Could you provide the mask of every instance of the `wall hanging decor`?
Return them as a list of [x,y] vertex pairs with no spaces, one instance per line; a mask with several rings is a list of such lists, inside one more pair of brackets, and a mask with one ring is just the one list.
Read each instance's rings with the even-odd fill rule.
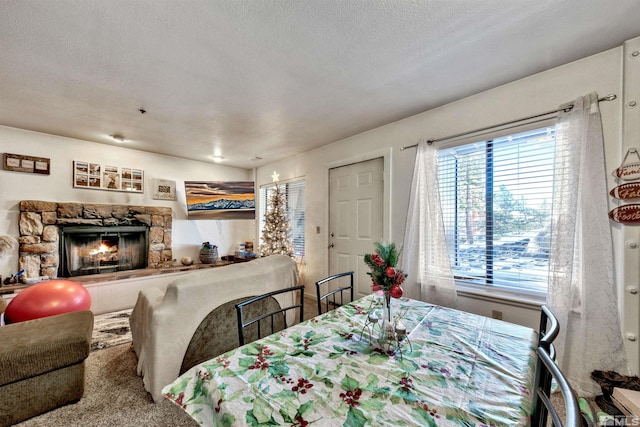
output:
[[50,175],[50,159],[16,154],[4,153],[3,156],[3,170]]
[[615,198],[622,200],[633,200],[640,199],[640,182],[631,182],[629,183],[621,184],[610,191],[610,195]]
[[162,179],[152,179],[152,198],[158,200],[176,200],[176,185],[175,181],[166,180]]
[[74,187],[81,188],[104,190],[133,192],[142,193],[144,190],[144,174],[142,169],[126,168],[115,166],[83,161],[73,161],[73,169]]
[[185,181],[185,190],[188,218],[191,219],[255,219],[255,186],[253,181],[232,181],[228,182],[210,181]]
[[627,225],[640,224],[640,205],[637,201],[640,197],[640,182],[632,182],[640,180],[640,155],[635,147],[631,147],[627,151],[620,166],[613,171],[613,175],[617,178],[618,182],[623,181],[630,181],[621,184],[609,191],[611,196],[624,202],[632,201],[636,201],[636,203],[625,204],[614,208],[608,214],[610,220]]
[[[635,147],[630,147],[627,151],[623,160],[620,166],[613,172],[614,176],[621,179],[626,181],[630,181],[640,179],[640,155],[638,151]],[[634,159],[629,159],[630,154],[635,158],[636,162],[630,161]]]
[[619,223],[626,224],[640,224],[640,204],[628,204],[612,209],[608,214],[610,219]]

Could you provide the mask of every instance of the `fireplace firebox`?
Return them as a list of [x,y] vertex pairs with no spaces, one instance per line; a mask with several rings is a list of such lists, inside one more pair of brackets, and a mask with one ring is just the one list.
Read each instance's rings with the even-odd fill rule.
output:
[[147,267],[148,235],[148,226],[115,226],[111,227],[73,226],[60,227],[60,261],[58,275],[62,277],[70,277],[93,274],[108,273],[125,270],[133,270]]

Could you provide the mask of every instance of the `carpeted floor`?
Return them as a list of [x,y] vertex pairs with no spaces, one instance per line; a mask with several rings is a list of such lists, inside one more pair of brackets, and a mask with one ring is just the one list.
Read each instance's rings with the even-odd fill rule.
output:
[[86,376],[84,396],[79,402],[59,408],[16,425],[23,427],[38,427],[69,426],[85,427],[142,426],[185,426],[190,427],[199,425],[181,409],[167,400],[155,404],[144,389],[142,378],[136,375],[136,357],[129,342],[98,351],[93,351],[86,360]]
[[136,373],[137,358],[131,347],[131,334],[129,326],[129,317],[131,309],[115,312],[95,316],[91,352],[86,361],[86,375],[84,397],[77,403],[65,406],[18,424],[23,427],[82,426],[186,426],[190,427],[198,424],[179,408],[167,400],[155,404],[145,389],[141,378]]

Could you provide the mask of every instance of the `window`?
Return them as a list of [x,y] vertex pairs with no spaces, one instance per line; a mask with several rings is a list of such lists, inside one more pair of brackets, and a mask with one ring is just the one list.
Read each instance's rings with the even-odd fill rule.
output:
[[[280,191],[285,195],[287,202],[287,209],[292,240],[295,256],[300,258],[304,257],[305,251],[305,219],[304,200],[305,180],[297,180],[278,184]],[[267,208],[269,199],[276,186],[272,184],[260,188],[260,216],[260,235],[265,226],[265,215]]]
[[443,149],[438,152],[438,174],[440,195],[447,242],[456,283],[472,286],[479,286],[511,292],[545,295],[548,287],[548,262],[555,145],[555,127],[548,127],[489,140]]

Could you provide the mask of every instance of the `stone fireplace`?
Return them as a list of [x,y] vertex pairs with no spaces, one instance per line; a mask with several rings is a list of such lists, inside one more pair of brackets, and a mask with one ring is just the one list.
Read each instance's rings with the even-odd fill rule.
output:
[[[30,279],[44,277],[68,277],[76,275],[118,271],[123,269],[158,268],[172,261],[171,237],[172,223],[172,208],[163,207],[49,202],[43,201],[20,201],[19,235],[19,268],[25,270],[25,276]],[[136,246],[144,245],[143,249],[134,253]],[[98,249],[89,248],[97,242]]]

